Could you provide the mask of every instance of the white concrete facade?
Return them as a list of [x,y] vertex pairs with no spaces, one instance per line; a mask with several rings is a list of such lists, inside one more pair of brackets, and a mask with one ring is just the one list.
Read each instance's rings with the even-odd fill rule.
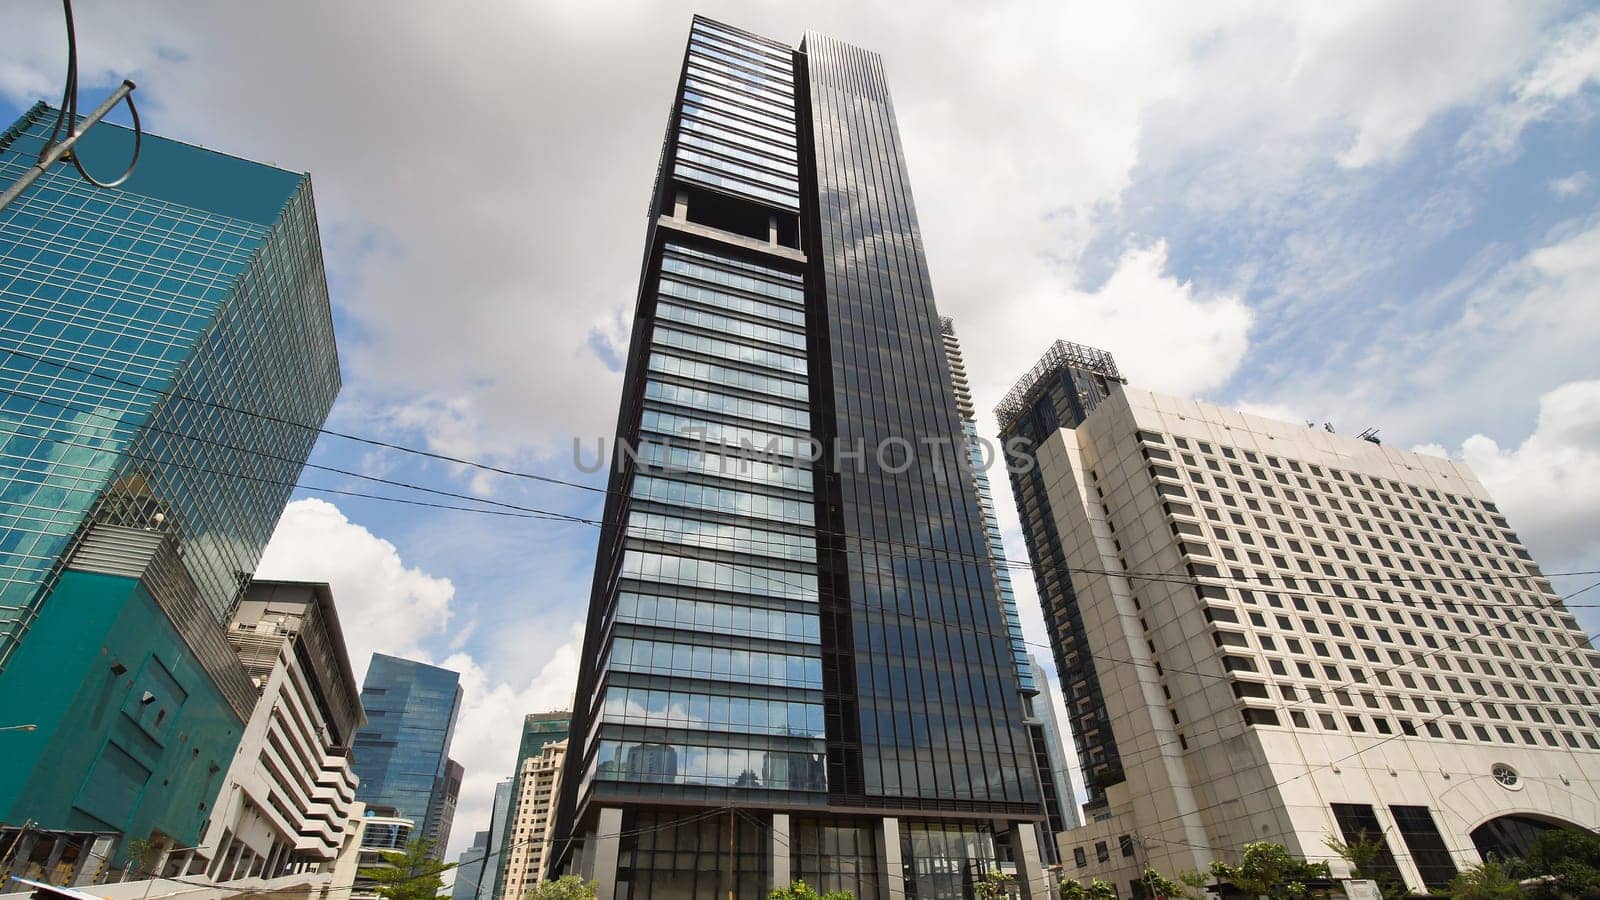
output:
[[503,847],[507,862],[501,894],[502,900],[517,900],[544,879],[550,846],[554,839],[554,808],[559,796],[561,772],[568,746],[566,739],[545,744],[539,756],[525,759],[517,779],[511,823]]
[[261,694],[224,779],[191,871],[202,872],[220,882],[249,876],[272,877],[290,872],[329,871],[345,842],[345,831],[355,800],[356,778],[344,749],[329,744],[330,731],[319,710],[307,671],[294,651],[293,633],[272,619],[251,623],[235,623],[228,636],[231,642],[255,651],[270,641],[280,644],[276,660],[264,679],[257,676]]
[[[1236,856],[1246,842],[1268,839],[1310,859],[1334,859],[1325,841],[1346,837],[1334,812],[1370,807],[1406,882],[1415,891],[1442,877],[1438,853],[1412,852],[1417,828],[1401,829],[1395,817],[1425,807],[1455,868],[1478,862],[1472,832],[1505,814],[1600,828],[1600,658],[1476,478],[1464,464],[1133,388],[1110,397],[1075,430],[1062,429],[1038,453],[1120,759],[1085,761],[1108,782],[1106,813],[1059,838],[1066,876],[1110,880],[1124,896],[1147,863],[1168,875]],[[1426,879],[1418,858],[1433,860]]]

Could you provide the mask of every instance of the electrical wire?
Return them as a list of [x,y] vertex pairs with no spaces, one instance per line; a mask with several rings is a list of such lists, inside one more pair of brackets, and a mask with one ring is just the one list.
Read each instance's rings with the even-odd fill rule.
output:
[[[40,154],[40,161],[62,139],[64,130],[69,136],[77,127],[78,59],[74,17],[70,0],[62,0],[68,48],[68,61],[62,100],[50,138],[46,141]],[[85,181],[98,188],[107,189],[121,186],[132,176],[142,153],[142,127],[138,111],[130,89],[123,97],[131,117],[134,142],[130,161],[123,174],[110,181],[99,181],[87,171],[75,146],[67,152],[66,157]]]

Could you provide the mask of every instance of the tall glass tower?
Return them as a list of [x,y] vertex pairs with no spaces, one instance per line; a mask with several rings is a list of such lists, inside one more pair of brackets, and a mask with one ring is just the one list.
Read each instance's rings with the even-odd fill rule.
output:
[[1014,871],[1033,897],[1047,890],[1039,865],[1042,797],[1027,735],[1007,620],[997,593],[976,486],[965,469],[968,444],[954,396],[883,66],[876,54],[809,32],[798,49],[700,17],[694,19],[658,173],[617,433],[623,445],[612,474],[597,562],[553,867],[598,879],[604,897],[756,897],[795,878],[869,898],[958,896],[986,870]]
[[1081,613],[1071,580],[1065,547],[1057,530],[1057,511],[1052,508],[1048,485],[1036,458],[1040,446],[1060,429],[1076,427],[1124,382],[1110,353],[1058,339],[1028,373],[1021,378],[995,409],[1001,436],[1009,454],[1029,461],[1030,465],[1013,467],[1011,480],[1039,598],[1053,650],[1088,796],[1084,810],[1092,819],[1106,812],[1106,788],[1126,778]]
[[[0,722],[35,724],[37,730],[0,735],[0,823],[192,846],[218,785],[204,773],[226,770],[256,693],[223,636],[341,384],[310,177],[147,134],[137,171],[121,188],[101,190],[58,166],[0,215]],[[58,113],[40,103],[0,134],[0,183],[9,183],[37,160]],[[129,158],[131,133],[105,123],[87,132],[76,151],[89,162]],[[102,850],[101,837],[69,844]],[[0,834],[0,843],[21,851],[20,842]]]
[[372,657],[360,694],[368,724],[355,735],[352,764],[359,778],[356,797],[370,808],[391,810],[418,823],[419,835],[433,842],[433,854],[441,860],[449,837],[463,771],[460,765],[448,756],[463,693],[458,672],[376,652]]

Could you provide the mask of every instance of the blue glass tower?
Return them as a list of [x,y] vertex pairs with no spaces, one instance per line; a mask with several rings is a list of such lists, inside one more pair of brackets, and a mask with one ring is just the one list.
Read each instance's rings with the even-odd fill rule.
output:
[[600,541],[552,863],[599,880],[603,897],[761,896],[792,877],[863,898],[952,895],[990,867],[1016,865],[1031,890],[1044,890],[1038,859],[1043,809],[1002,592],[997,586],[976,483],[967,476],[968,439],[956,405],[882,61],[873,53],[809,32],[800,49],[695,16],[659,168],[617,433],[631,451],[617,457]]
[[372,808],[389,809],[420,824],[420,834],[434,843],[433,853],[441,858],[448,840],[456,797],[462,776],[461,767],[448,756],[462,696],[458,672],[380,653],[373,655],[363,685],[361,697],[368,724],[355,735],[352,767],[360,778],[356,797]]
[[[94,189],[64,165],[49,173],[0,216],[0,722],[37,724],[38,731],[1,736],[0,823],[30,819],[45,827],[141,838],[152,829],[177,842],[191,842],[205,817],[204,776],[180,787],[173,771],[228,760],[255,694],[221,635],[293,488],[341,382],[309,177],[147,134],[138,170],[121,189]],[[0,135],[0,181],[9,183],[37,159],[57,112],[39,103]],[[84,136],[77,151],[88,161],[128,158],[131,133],[103,123]],[[117,707],[131,691],[149,716],[99,717],[90,711]]]

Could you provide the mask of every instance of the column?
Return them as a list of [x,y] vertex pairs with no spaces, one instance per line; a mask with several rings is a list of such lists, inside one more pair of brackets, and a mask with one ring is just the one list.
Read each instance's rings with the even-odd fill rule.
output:
[[885,900],[906,900],[899,824],[897,818],[886,817],[881,820],[879,837],[882,845],[880,860],[882,867],[881,881]]
[[618,808],[602,808],[599,812],[596,830],[590,842],[594,845],[592,860],[593,879],[599,884],[595,900],[616,900],[616,883],[622,826],[622,810]]
[[1039,839],[1037,827],[1033,822],[1017,822],[1012,824],[1017,870],[1017,878],[1022,888],[1024,900],[1049,900],[1052,896],[1049,873],[1043,867],[1039,851]]
[[790,839],[790,815],[783,813],[773,813],[770,831],[770,854],[771,888],[776,889],[787,889],[792,883]]

